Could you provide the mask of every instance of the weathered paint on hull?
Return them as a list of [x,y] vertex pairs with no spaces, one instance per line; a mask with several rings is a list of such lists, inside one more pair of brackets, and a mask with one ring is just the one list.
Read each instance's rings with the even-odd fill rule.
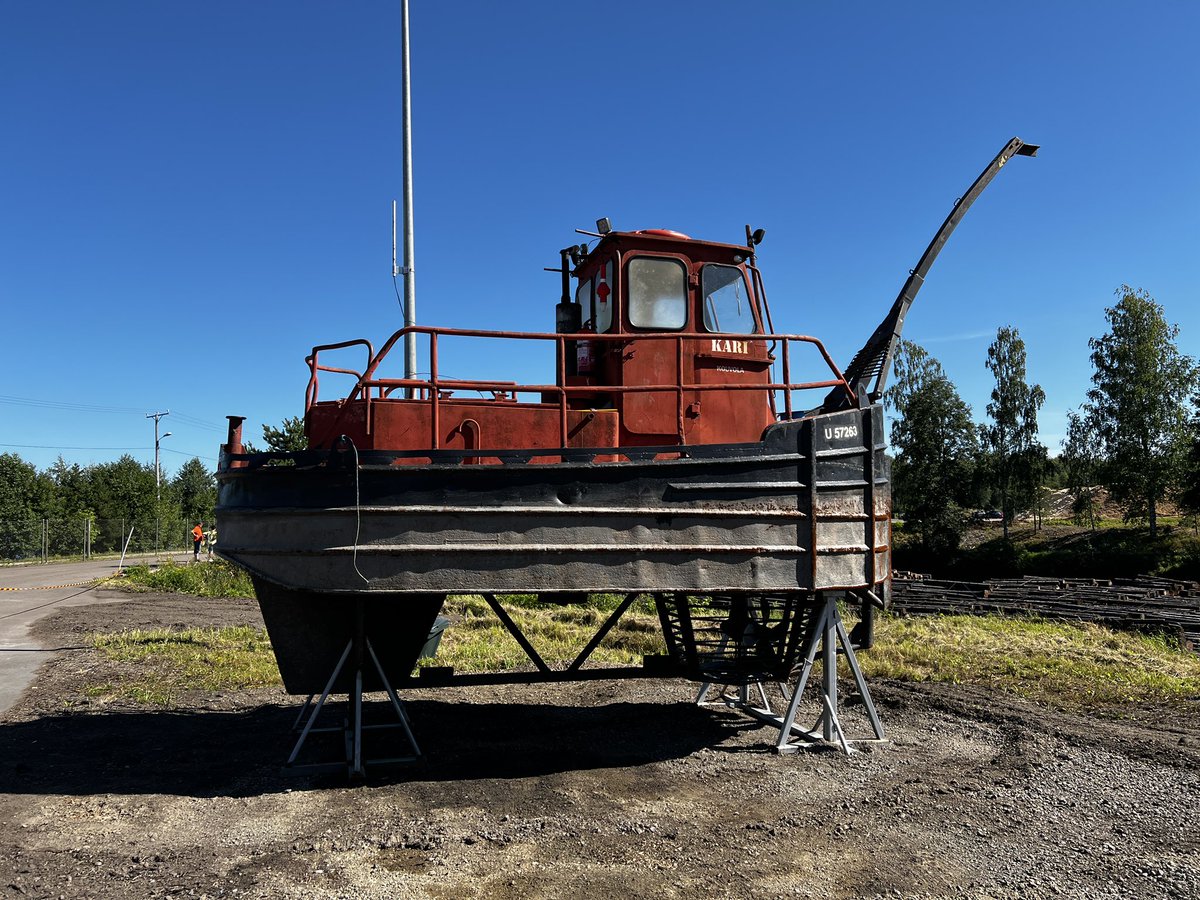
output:
[[[354,633],[357,626],[356,605],[363,603],[363,630],[393,685],[413,670],[444,600],[444,595],[405,594],[401,597],[379,592],[337,595],[288,589],[254,577],[255,589],[286,691],[296,695],[321,694]],[[373,664],[362,665],[365,691],[383,691]],[[352,664],[344,667],[333,689],[334,694],[350,692],[352,672],[358,667]]]
[[890,494],[880,406],[774,424],[759,444],[685,448],[692,458],[636,462],[481,465],[345,465],[350,454],[317,450],[294,466],[222,468],[218,512],[221,555],[252,573],[288,690],[313,691],[314,678],[327,677],[349,637],[349,621],[357,598],[369,601],[367,632],[377,647],[396,644],[386,671],[408,675],[446,593],[551,593],[559,596],[597,592],[704,594],[781,594],[863,588],[885,594],[890,575]]
[[[869,587],[888,578],[890,496],[880,417],[854,410],[771,427],[763,444],[742,445],[688,459],[627,463],[479,466],[334,466],[231,469],[222,472],[218,515],[221,554],[260,578],[294,589],[333,593],[405,593],[587,591],[772,591]],[[861,440],[863,426],[878,433],[874,442]]]

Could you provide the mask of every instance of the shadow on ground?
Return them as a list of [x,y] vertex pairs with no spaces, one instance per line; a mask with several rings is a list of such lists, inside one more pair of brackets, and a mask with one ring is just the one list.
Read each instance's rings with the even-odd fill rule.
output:
[[[248,796],[345,783],[345,774],[314,776],[283,769],[297,736],[291,729],[299,707],[270,705],[243,711],[66,713],[0,725],[0,792],[79,795],[156,793],[203,797]],[[576,770],[631,766],[682,757],[725,741],[751,726],[747,721],[687,703],[619,703],[582,707],[532,704],[458,703],[420,700],[407,702],[414,730],[427,761],[401,768],[377,769],[368,780],[392,782],[522,778]],[[366,756],[387,756],[404,747],[399,730],[366,733]],[[341,735],[315,735],[302,758],[341,759]],[[363,714],[366,724],[396,721],[386,703],[368,703]]]

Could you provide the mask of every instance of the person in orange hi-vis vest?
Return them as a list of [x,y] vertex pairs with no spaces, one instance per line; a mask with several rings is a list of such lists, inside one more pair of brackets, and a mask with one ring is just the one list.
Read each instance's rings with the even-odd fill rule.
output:
[[191,532],[194,545],[194,558],[197,562],[199,559],[201,545],[203,538],[203,530],[202,523],[197,523]]

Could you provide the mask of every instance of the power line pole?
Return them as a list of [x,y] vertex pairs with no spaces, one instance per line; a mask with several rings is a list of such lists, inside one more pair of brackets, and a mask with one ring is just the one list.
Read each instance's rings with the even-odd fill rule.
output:
[[155,439],[155,461],[156,493],[156,502],[161,502],[161,479],[160,456],[160,446],[159,423],[160,419],[170,414],[169,411],[166,411],[148,414],[144,417],[154,419]]

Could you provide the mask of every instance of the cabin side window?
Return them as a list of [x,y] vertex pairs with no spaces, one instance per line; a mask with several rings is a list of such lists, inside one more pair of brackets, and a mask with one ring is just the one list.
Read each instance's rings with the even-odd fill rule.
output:
[[701,276],[701,289],[703,301],[703,319],[706,330],[715,333],[740,334],[752,334],[758,332],[743,273],[739,267],[714,264],[703,265]]
[[[596,333],[604,333],[610,330],[613,317],[613,309],[615,302],[615,292],[613,288],[613,264],[610,259],[598,275],[597,284],[603,283],[608,288],[608,292],[601,292],[597,287],[594,317]],[[601,293],[605,294],[601,297]]]
[[[608,260],[600,272],[588,279],[580,281],[576,291],[575,300],[579,304],[583,323],[589,325],[596,333],[604,333],[610,330],[613,318],[614,294],[612,281],[613,263]],[[601,284],[605,286],[604,290],[598,289]]]
[[585,325],[593,319],[592,302],[592,288],[593,280],[589,278],[585,280],[581,279],[577,288],[575,298],[577,303],[579,304],[582,323]]
[[628,267],[629,291],[629,321],[634,327],[656,330],[677,330],[683,328],[687,320],[686,270],[678,260],[642,257],[631,260]]

